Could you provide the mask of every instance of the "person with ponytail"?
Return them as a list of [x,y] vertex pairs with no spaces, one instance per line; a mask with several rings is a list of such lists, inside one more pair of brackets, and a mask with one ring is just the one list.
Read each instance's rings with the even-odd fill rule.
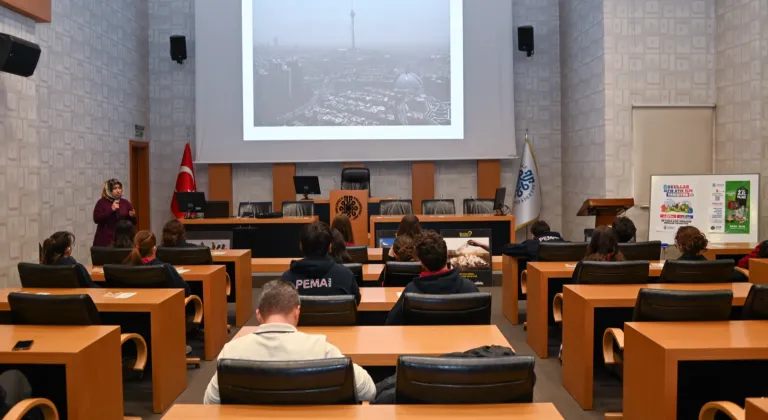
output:
[[93,213],[93,220],[97,225],[96,233],[94,237],[93,246],[108,247],[113,244],[117,223],[121,220],[129,220],[134,226],[137,225],[136,213],[130,202],[122,197],[123,189],[122,183],[116,179],[111,179],[105,182],[102,192],[102,196],[96,204]]
[[68,265],[77,266],[79,271],[78,274],[79,286],[85,288],[95,288],[99,287],[92,280],[88,272],[83,265],[78,263],[72,255],[72,252],[75,240],[75,236],[71,233],[66,231],[59,231],[52,235],[43,242],[40,263],[44,265]]
[[[675,246],[682,253],[678,260],[701,261],[706,261],[707,259],[703,254],[706,250],[708,245],[708,241],[705,235],[697,228],[693,226],[684,226],[679,228],[675,236]],[[734,270],[729,282],[744,282],[748,281],[747,277],[741,272]]]
[[157,241],[155,236],[152,232],[146,231],[139,231],[134,238],[134,248],[124,262],[127,265],[165,265],[170,271],[172,275],[174,288],[185,289],[185,297],[190,296],[191,291],[188,285],[172,265],[164,263],[156,258],[156,249]]
[[600,226],[595,229],[590,242],[587,248],[587,253],[583,260],[586,261],[624,261],[625,259],[618,246],[618,237],[612,228],[608,226]]

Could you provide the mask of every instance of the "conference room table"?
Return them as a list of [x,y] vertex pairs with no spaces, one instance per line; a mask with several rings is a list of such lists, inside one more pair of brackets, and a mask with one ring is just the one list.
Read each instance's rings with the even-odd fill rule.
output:
[[309,419],[326,420],[331,419],[352,420],[462,420],[482,418],[484,420],[562,420],[563,418],[552,403],[519,403],[517,404],[450,405],[372,405],[368,404],[354,405],[298,406],[240,405],[196,405],[176,404],[164,415],[163,420],[237,420],[249,418],[291,420],[304,420]]
[[[732,306],[743,306],[752,284],[744,283],[656,284],[599,285],[565,285],[563,289],[563,308],[562,339],[563,346],[562,363],[562,383],[583,410],[592,409],[593,403],[595,354],[602,354],[601,340],[605,327],[621,327],[623,323],[631,320],[631,313],[640,289],[645,288],[669,290],[731,290],[734,294]],[[605,324],[600,318],[604,316],[611,318],[612,324]],[[627,312],[620,315],[614,309],[624,308]],[[601,325],[600,330],[596,330],[596,325]]]
[[230,250],[215,250],[211,252],[214,263],[232,264],[234,267],[234,277],[231,279],[234,284],[233,291],[236,313],[235,320],[235,325],[239,327],[243,326],[254,314],[252,290],[252,270],[251,265],[252,255],[251,250],[232,249]]
[[241,218],[237,217],[225,218],[182,219],[188,238],[188,242],[210,246],[212,241],[221,240],[229,241],[231,249],[251,249],[252,256],[257,258],[278,257],[301,257],[299,242],[301,228],[305,225],[317,221],[317,215],[309,217],[287,217],[259,219],[255,218]]
[[[721,361],[763,361],[768,364],[768,321],[723,321],[719,322],[629,322],[624,325],[625,339],[623,376],[623,420],[672,420],[678,418],[678,387],[681,371],[695,369],[690,363]],[[727,388],[728,383],[718,384],[719,377],[713,375],[710,386],[715,390]],[[759,381],[763,378],[745,378]]]
[[707,246],[707,248],[704,252],[705,258],[713,260],[719,257],[733,257],[742,256],[750,254],[759,243],[755,242],[738,242],[716,243],[710,242]]
[[[479,229],[491,229],[491,251],[493,255],[501,255],[501,249],[515,238],[515,223],[514,216],[510,215],[418,215],[422,229],[440,231],[444,229],[472,230]],[[369,248],[377,247],[380,231],[396,231],[403,216],[370,216],[369,241]]]
[[[28,376],[32,386],[37,392],[35,396],[51,399],[61,416],[64,413],[69,420],[114,419],[123,419],[124,413],[121,362],[121,349],[120,328],[116,326],[34,326],[0,325],[0,365],[22,365],[21,372],[25,371],[24,365],[35,365],[50,366],[50,372],[45,368],[46,376],[41,378],[41,369],[36,369],[35,374]],[[28,350],[13,351],[16,342],[27,340],[34,341]],[[66,391],[66,399],[63,392],[56,396],[40,394],[40,390],[45,390],[50,388]],[[94,360],[98,360],[98,367],[94,367]]]
[[745,420],[768,420],[768,398],[747,398],[745,401]]
[[[226,343],[228,334],[227,315],[226,271],[224,265],[192,265],[188,266],[174,266],[184,280],[189,283],[202,283],[203,294],[201,298],[203,303],[204,360],[213,360]],[[104,277],[103,267],[87,265],[85,266],[94,282],[104,282]]]
[[[334,345],[346,356],[359,365],[364,366],[396,366],[399,355],[436,356],[448,353],[466,351],[476,347],[496,345],[507,347],[511,346],[496,325],[453,325],[449,326],[371,326],[337,327],[298,327],[304,333],[325,335],[328,342]],[[256,332],[258,327],[245,326],[240,330],[234,339]]]
[[[502,282],[502,314],[508,321],[515,325],[519,324],[519,301],[520,297],[519,260],[525,258],[516,256],[503,255],[499,257],[501,260]],[[494,270],[496,270],[495,263],[496,256],[494,256]]]
[[[569,282],[577,263],[573,262],[527,262],[527,342],[538,356],[542,358],[548,358],[548,345],[549,315],[552,304],[549,291],[549,283],[553,280],[560,282],[564,281]],[[663,267],[663,261],[651,261],[649,276],[654,277],[659,276]]]
[[749,259],[749,278],[751,283],[760,284],[768,284],[768,259]]
[[[9,288],[0,290],[0,318],[4,324],[10,322],[10,307],[8,303],[8,294],[13,292],[40,293],[55,295],[87,294],[91,297],[103,318],[116,318],[120,313],[139,314],[148,314],[150,327],[150,337],[144,337],[150,346],[149,350],[152,372],[153,412],[162,414],[186,388],[185,322],[184,293],[178,289],[118,289],[96,288],[55,289]],[[109,357],[102,359],[101,353],[97,351],[97,355],[89,354],[87,361],[87,368],[94,372],[101,369],[102,360],[108,361]],[[90,378],[87,385],[82,385],[82,391],[100,393],[99,385],[91,384]],[[121,378],[120,363],[120,338],[118,329],[117,345],[118,363],[118,378]],[[70,344],[70,336],[59,342],[54,335],[52,339],[55,344]],[[0,326],[0,342],[10,338],[1,330],[7,326]],[[122,390],[120,396],[120,418],[122,418]],[[111,417],[87,416],[82,418],[109,418]],[[98,361],[100,367],[94,368],[93,361]],[[27,352],[13,352],[18,355]],[[72,340],[77,340],[73,335]]]

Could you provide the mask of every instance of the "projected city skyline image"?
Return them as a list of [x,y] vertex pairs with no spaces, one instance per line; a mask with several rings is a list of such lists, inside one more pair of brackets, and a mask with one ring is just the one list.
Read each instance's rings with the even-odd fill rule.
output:
[[451,126],[451,21],[449,0],[253,0],[253,121],[255,127],[310,126]]

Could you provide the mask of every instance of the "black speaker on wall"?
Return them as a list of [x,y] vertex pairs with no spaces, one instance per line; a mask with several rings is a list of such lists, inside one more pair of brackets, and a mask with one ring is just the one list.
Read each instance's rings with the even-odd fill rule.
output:
[[170,51],[172,60],[173,60],[181,64],[188,58],[186,40],[185,36],[181,35],[174,35],[170,37]]
[[533,26],[522,26],[518,27],[518,47],[519,51],[526,52],[528,57],[532,56],[534,52],[534,30]]
[[8,34],[0,33],[0,71],[9,73],[25,77],[29,77],[33,75],[38,64],[41,53],[41,49],[39,45],[29,41],[24,40]]

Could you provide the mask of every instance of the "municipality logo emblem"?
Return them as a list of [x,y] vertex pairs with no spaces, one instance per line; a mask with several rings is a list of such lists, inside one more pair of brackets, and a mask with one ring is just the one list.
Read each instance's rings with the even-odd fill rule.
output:
[[531,198],[537,189],[536,178],[533,171],[527,165],[519,171],[518,183],[516,189],[515,204],[524,202]]
[[336,212],[345,214],[352,220],[356,220],[362,213],[362,205],[361,201],[357,198],[353,196],[342,196],[335,204]]

